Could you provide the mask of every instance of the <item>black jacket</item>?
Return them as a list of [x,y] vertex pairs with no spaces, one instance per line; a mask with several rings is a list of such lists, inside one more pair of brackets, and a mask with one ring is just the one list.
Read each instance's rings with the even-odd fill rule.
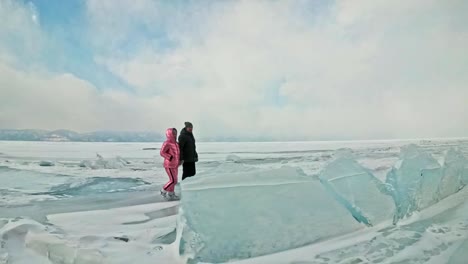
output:
[[197,162],[198,160],[198,155],[196,151],[196,148],[195,139],[192,133],[188,132],[185,128],[183,128],[180,133],[180,134],[178,138],[180,150],[180,160],[184,160],[184,162]]

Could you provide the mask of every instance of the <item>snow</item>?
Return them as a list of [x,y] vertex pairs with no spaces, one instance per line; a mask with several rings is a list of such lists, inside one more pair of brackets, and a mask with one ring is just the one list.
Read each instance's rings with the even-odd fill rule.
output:
[[[162,248],[170,248],[171,246],[163,243],[163,238],[169,234],[175,233],[176,221],[175,215],[177,202],[166,202],[126,207],[109,210],[100,210],[85,212],[71,213],[51,215],[47,216],[48,221],[66,232],[70,240],[75,241],[80,248],[85,248],[91,245],[100,249],[100,253],[108,263],[154,263],[155,256],[167,259],[172,257],[171,261],[165,263],[177,263],[181,259],[175,254],[171,254],[176,250],[169,250],[162,252]],[[128,243],[115,238],[128,238]],[[163,213],[158,215],[158,211]],[[132,255],[127,253],[132,251]],[[168,211],[173,213],[164,213]]]
[[452,255],[450,258],[448,263],[452,263],[454,264],[461,263],[465,263],[468,259],[468,239],[465,239],[464,241],[460,243],[459,247],[457,249]]
[[[186,180],[175,189],[183,195],[179,210],[179,202],[164,202],[157,192],[167,180],[157,149],[161,144],[138,143],[0,142],[0,263],[84,263],[180,263],[195,262],[193,258],[206,262],[255,263],[459,263],[466,260],[468,232],[468,188],[461,188],[468,183],[468,170],[465,158],[468,154],[468,140],[419,140],[336,142],[243,143],[197,143],[201,161],[197,165],[198,176]],[[412,197],[402,204],[413,206],[393,224],[391,217],[393,211],[392,198]],[[382,183],[387,174],[394,180],[392,188]],[[104,166],[79,167],[82,160]],[[40,161],[52,161],[56,166],[40,167]],[[418,146],[403,147],[411,143]],[[412,178],[419,181],[413,185]]]
[[231,162],[237,163],[241,162],[241,158],[239,156],[232,154],[231,154],[226,157],[226,161]]
[[[154,263],[154,256],[167,260],[172,258],[171,262],[165,263],[182,263],[180,258],[175,254],[171,254],[176,250],[162,252],[163,247],[158,240],[175,231],[175,215],[166,216],[166,212],[158,216],[157,212],[171,210],[178,205],[174,202],[165,202],[146,205],[142,205],[118,208],[109,210],[101,210],[60,214],[46,216],[50,224],[44,225],[29,219],[0,220],[4,225],[0,230],[0,236],[9,251],[3,254],[4,259],[13,263],[143,263]],[[129,239],[128,243],[115,239],[119,237],[125,237]],[[63,239],[63,232],[67,235],[66,240]],[[164,247],[172,247],[165,243]]]
[[120,169],[130,164],[128,161],[119,156],[118,156],[114,159],[110,159],[108,160],[104,159],[104,157],[98,154],[96,154],[97,158],[95,161],[84,160],[80,163],[80,167],[88,168],[93,169]]

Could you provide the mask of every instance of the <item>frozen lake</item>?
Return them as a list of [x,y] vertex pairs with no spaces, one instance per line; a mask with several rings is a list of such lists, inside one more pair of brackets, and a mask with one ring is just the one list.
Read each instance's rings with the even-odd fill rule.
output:
[[[0,141],[0,263],[185,263],[185,259],[178,256],[175,243],[178,202],[164,202],[157,192],[167,180],[159,153],[160,143],[104,143],[10,142]],[[460,255],[464,248],[468,249],[468,193],[465,189],[420,212],[396,225],[385,223],[338,237],[331,237],[306,246],[259,257],[238,261],[241,263],[456,263],[467,255]],[[457,148],[468,157],[468,139],[440,140],[422,140],[260,143],[197,143],[200,161],[197,165],[197,178],[216,172],[220,174],[235,173],[237,169],[224,166],[231,158],[253,171],[277,170],[285,165],[301,169],[308,177],[316,177],[326,165],[335,158],[335,151],[342,148],[350,148],[359,164],[370,170],[379,180],[384,181],[387,174],[399,159],[400,148],[411,143],[416,144],[442,164],[446,151],[452,147]],[[54,166],[39,166],[48,163]]]

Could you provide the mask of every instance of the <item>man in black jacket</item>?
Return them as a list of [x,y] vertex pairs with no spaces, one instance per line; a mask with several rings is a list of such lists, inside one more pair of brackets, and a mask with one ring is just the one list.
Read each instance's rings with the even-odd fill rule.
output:
[[195,163],[198,162],[198,155],[196,151],[195,139],[193,135],[193,125],[189,122],[185,122],[185,128],[182,129],[178,138],[180,150],[180,161],[183,165],[183,169],[182,180],[186,179],[185,178],[194,176],[196,173]]

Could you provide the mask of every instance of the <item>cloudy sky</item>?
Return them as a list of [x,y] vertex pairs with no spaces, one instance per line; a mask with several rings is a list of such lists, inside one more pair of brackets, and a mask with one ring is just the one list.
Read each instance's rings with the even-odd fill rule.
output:
[[161,131],[167,127],[181,127],[186,119],[194,123],[197,134],[204,137],[219,136],[261,136],[279,139],[368,139],[446,137],[468,136],[468,5],[468,0],[355,0],[235,1],[69,0],[0,0],[0,128],[70,129],[83,132],[96,130]]

